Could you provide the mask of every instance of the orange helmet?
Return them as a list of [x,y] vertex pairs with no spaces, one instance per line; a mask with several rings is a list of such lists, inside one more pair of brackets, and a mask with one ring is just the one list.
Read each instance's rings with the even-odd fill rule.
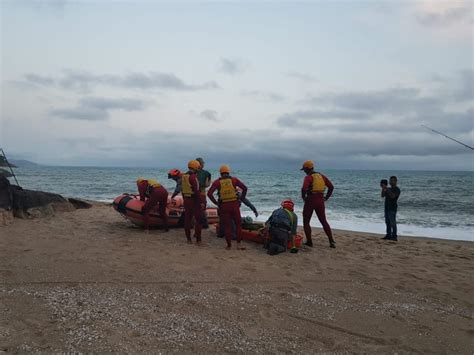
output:
[[299,170],[313,169],[314,167],[314,162],[310,160],[308,160],[304,162],[301,169]]
[[290,211],[293,211],[294,209],[294,202],[290,199],[286,199],[281,202],[281,206],[286,209]]
[[219,170],[220,174],[224,174],[225,173],[230,174],[230,170],[231,171],[229,166],[227,165],[222,165]]
[[174,177],[178,177],[181,176],[181,171],[178,169],[171,169],[168,173],[168,179],[170,179]]
[[201,166],[199,162],[200,161],[194,160],[190,160],[188,163],[188,168],[194,170],[198,170]]

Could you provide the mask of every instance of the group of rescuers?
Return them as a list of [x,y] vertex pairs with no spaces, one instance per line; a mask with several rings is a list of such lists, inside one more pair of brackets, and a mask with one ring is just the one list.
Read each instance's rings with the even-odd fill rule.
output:
[[[171,197],[173,199],[181,192],[184,203],[184,225],[185,235],[188,243],[192,243],[191,233],[194,218],[194,237],[198,245],[202,244],[201,233],[202,229],[208,227],[205,213],[208,197],[218,208],[219,222],[221,229],[220,234],[226,238],[226,249],[231,249],[233,233],[237,243],[237,249],[245,250],[241,243],[242,224],[240,208],[242,202],[252,209],[257,218],[258,213],[254,206],[246,199],[247,191],[247,186],[236,177],[230,175],[232,169],[227,165],[222,165],[219,170],[220,177],[211,183],[211,174],[204,167],[204,161],[201,157],[188,162],[188,170],[185,174],[176,169],[169,170],[168,177],[176,182],[176,187]],[[306,240],[305,245],[309,247],[313,247],[310,222],[313,212],[315,212],[328,238],[330,247],[335,249],[335,243],[330,226],[326,220],[325,209],[325,202],[331,197],[334,187],[330,180],[322,174],[315,171],[314,162],[309,160],[304,162],[301,169],[306,174],[301,191],[301,196],[304,202],[303,215],[303,223]],[[281,203],[281,207],[274,211],[266,223],[267,237],[266,246],[269,254],[273,255],[287,250],[288,241],[291,241],[291,253],[297,252],[295,241],[297,229],[297,217],[294,211],[294,202],[290,199],[284,199]],[[166,212],[166,207],[168,199],[168,192],[157,180],[138,178],[137,183],[140,199],[145,202],[142,212],[146,232],[149,227],[149,215],[151,210],[158,206],[158,212],[163,221],[165,231],[168,231],[168,220]],[[214,196],[217,191],[218,199]]]

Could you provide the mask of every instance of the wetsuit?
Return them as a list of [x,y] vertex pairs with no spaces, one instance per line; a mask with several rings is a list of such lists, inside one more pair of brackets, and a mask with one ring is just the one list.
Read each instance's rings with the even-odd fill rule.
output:
[[396,217],[398,205],[398,199],[401,193],[399,188],[395,186],[396,187],[388,187],[386,191],[382,191],[382,195],[385,199],[385,207],[384,211],[386,227],[386,234],[385,239],[398,240],[397,233],[397,228]]
[[208,228],[208,223],[206,213],[207,200],[206,191],[206,185],[211,179],[211,175],[207,170],[201,169],[196,172],[199,184],[200,191],[201,203],[203,206],[201,221],[203,228]]
[[201,223],[201,212],[202,214],[201,200],[198,182],[196,172],[189,171],[182,176],[182,191],[184,204],[185,216],[185,234],[188,241],[191,241],[191,234],[192,222],[193,216],[195,221],[195,237],[198,242],[202,241],[201,240],[201,232],[202,228]]
[[[331,228],[327,221],[325,213],[325,200],[329,199],[333,193],[334,187],[330,180],[322,174],[313,172],[305,177],[302,189],[302,197],[304,201],[303,216],[303,220],[304,230],[308,245],[312,245],[311,230],[310,221],[314,210],[332,246],[334,243]],[[314,184],[315,174],[319,174],[322,179],[321,183],[324,182],[324,187],[318,191],[313,191]],[[326,196],[324,198],[324,189],[327,188]]]
[[144,225],[145,229],[149,229],[149,224],[150,212],[155,206],[159,204],[158,212],[163,221],[165,229],[168,230],[168,217],[166,213],[166,208],[167,204],[168,194],[167,190],[161,185],[157,186],[153,186],[148,183],[148,180],[144,180],[138,184],[138,190],[140,197],[140,201],[146,201],[142,209],[142,213],[144,216]]
[[[226,241],[227,241],[227,246],[230,247],[232,238],[232,223],[234,223],[236,227],[236,234],[237,242],[241,243],[241,233],[242,231],[240,209],[240,202],[237,194],[236,187],[240,187],[242,191],[241,199],[245,199],[247,191],[247,187],[237,178],[229,176],[224,176],[214,181],[207,194],[210,200],[215,204],[219,206],[219,211],[220,223],[224,225]],[[219,202],[214,198],[213,194],[217,189],[219,196]]]

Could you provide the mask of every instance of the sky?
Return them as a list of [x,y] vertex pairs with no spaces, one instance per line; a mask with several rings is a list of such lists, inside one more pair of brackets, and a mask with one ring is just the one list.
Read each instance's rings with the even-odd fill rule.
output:
[[291,2],[262,1],[216,2],[186,1],[6,1],[1,2],[1,91],[0,144],[11,158],[26,159],[47,165],[181,167],[196,156],[203,156],[210,167],[226,163],[233,166],[258,168],[299,167],[304,160],[313,159],[320,168],[370,169],[474,170],[473,151],[422,128],[423,123],[474,147],[473,3],[469,1],[313,1]]

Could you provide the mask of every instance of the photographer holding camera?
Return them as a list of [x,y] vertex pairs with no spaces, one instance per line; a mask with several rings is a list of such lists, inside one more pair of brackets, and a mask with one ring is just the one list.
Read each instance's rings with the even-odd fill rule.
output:
[[385,211],[386,234],[383,240],[388,240],[397,241],[397,234],[396,215],[398,206],[397,202],[401,192],[397,185],[397,176],[391,176],[389,182],[391,187],[388,187],[387,180],[381,180],[380,186],[382,187],[381,195],[385,200]]

